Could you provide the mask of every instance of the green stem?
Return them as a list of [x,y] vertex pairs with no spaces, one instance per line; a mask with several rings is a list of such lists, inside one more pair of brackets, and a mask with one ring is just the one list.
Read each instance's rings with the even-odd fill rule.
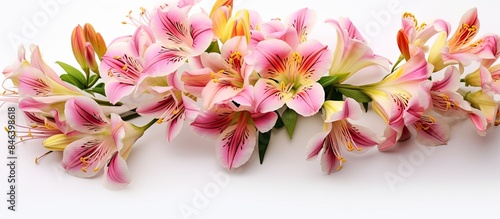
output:
[[465,83],[465,81],[466,83],[465,78],[463,78],[459,80],[461,81],[459,82]]
[[338,88],[352,89],[356,89],[357,90],[361,88],[359,86],[355,86],[347,84],[332,84],[333,87]]
[[88,88],[90,88],[94,86],[98,81],[100,78],[100,74],[98,73],[96,73],[97,77],[94,77],[96,78],[92,81],[90,83],[88,86]]
[[145,125],[140,128],[146,130],[149,128],[159,120],[155,118],[156,119],[151,120],[150,122]]
[[397,66],[401,63],[402,60],[404,60],[404,57],[400,55],[398,59],[391,70],[391,73],[395,71]]
[[96,99],[93,100],[96,101],[99,105],[108,106],[122,106],[123,104],[119,102],[114,105],[107,101]]
[[124,116],[122,116],[122,120],[125,121],[127,121],[140,117],[140,114],[139,114],[135,112],[132,113],[132,114]]

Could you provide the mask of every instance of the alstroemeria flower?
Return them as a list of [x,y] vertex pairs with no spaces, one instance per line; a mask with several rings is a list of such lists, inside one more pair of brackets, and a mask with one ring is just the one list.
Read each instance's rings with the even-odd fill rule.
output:
[[145,54],[146,63],[148,63],[144,68],[144,72],[151,76],[162,76],[167,75],[177,70],[189,57],[201,55],[210,44],[213,38],[212,26],[212,22],[208,16],[200,13],[189,16],[186,11],[178,7],[166,7],[162,8],[158,8],[155,14],[151,17],[150,26],[157,42],[151,45],[148,49]]
[[226,28],[227,23],[229,19],[232,15],[233,4],[233,0],[217,0],[214,4],[211,11],[209,16],[212,21],[213,26],[213,30],[215,37],[220,38],[224,35],[224,32]]
[[226,25],[224,30],[220,39],[222,43],[224,43],[228,40],[236,36],[244,36],[247,42],[250,42],[250,14],[247,9],[244,9],[237,11],[235,15],[229,18]]
[[451,64],[460,64],[461,68],[469,65],[472,61],[476,61],[484,59],[493,59],[495,55],[492,50],[498,46],[492,44],[492,40],[486,40],[487,36],[484,37],[474,42],[473,41],[479,30],[480,25],[476,8],[472,8],[465,13],[462,17],[458,27],[449,40],[447,40],[447,35],[445,32],[441,32],[434,43],[429,54],[429,62],[433,64],[435,68],[435,72],[440,70]]
[[166,137],[169,142],[173,140],[180,132],[185,120],[192,121],[197,115],[199,110],[196,101],[196,97],[187,92],[182,92],[185,90],[182,83],[176,74],[171,74],[166,77],[161,77],[151,78],[147,79],[155,82],[150,83],[149,93],[154,97],[150,100],[144,101],[136,110],[136,112],[145,117],[158,119],[157,124],[166,123]]
[[2,72],[5,78],[4,79],[2,83],[2,88],[7,91],[11,91],[11,89],[5,87],[5,83],[7,80],[11,80],[14,86],[18,86],[19,84],[19,77],[20,73],[19,69],[20,69],[22,65],[29,65],[29,64],[26,60],[25,56],[26,52],[24,47],[20,46],[18,49],[17,58],[13,63],[4,68]]
[[112,104],[115,104],[123,98],[133,93],[137,88],[141,76],[144,77],[143,72],[145,64],[144,56],[148,47],[156,41],[149,27],[143,25],[138,27],[132,36],[123,37],[119,38],[111,43],[106,53],[102,58],[102,62],[100,68],[101,77],[105,83],[105,87],[106,95]]
[[433,82],[430,92],[433,108],[434,111],[446,117],[455,118],[463,118],[468,116],[480,135],[484,136],[487,126],[487,122],[483,113],[477,109],[471,107],[470,103],[464,100],[463,96],[457,92],[460,87],[460,75],[459,70],[453,66],[446,69],[443,79]]
[[422,82],[427,81],[432,71],[432,65],[428,64],[425,59],[424,53],[420,51],[410,58],[407,62],[392,73],[391,73],[379,82],[361,87],[362,91],[370,97],[373,101],[373,110],[391,127],[386,130],[386,135],[387,141],[379,146],[380,151],[392,146],[401,136],[404,127],[413,123],[419,120],[424,111],[430,103],[430,98],[419,98],[417,96],[420,92],[422,97],[428,96],[428,88],[426,92],[426,86],[421,85]]
[[367,44],[365,40],[357,29],[348,18],[340,18],[338,21],[331,19],[326,20],[326,22],[334,27],[337,32],[337,41],[332,64],[329,70],[329,75],[332,76],[344,74],[348,74],[338,83],[341,83],[360,70],[370,66],[378,66],[384,69],[389,69],[389,63],[387,59],[383,57],[374,54],[371,48]]
[[146,102],[143,106],[138,107],[136,111],[142,116],[155,118],[159,118],[158,123],[160,124],[165,122],[167,124],[166,131],[166,137],[169,142],[173,140],[180,132],[182,128],[183,124],[186,119],[193,121],[197,114],[198,108],[195,101],[192,96],[187,95],[178,90],[174,89],[165,93],[162,99],[155,98],[154,100]]
[[318,112],[322,105],[324,100],[324,91],[321,85],[317,81],[321,78],[331,65],[331,54],[327,47],[316,41],[311,40],[300,44],[295,50],[284,41],[275,39],[261,41],[254,50],[254,59],[255,68],[261,77],[255,85],[256,111],[265,113],[279,109],[285,104],[302,116],[311,116]]
[[469,74],[465,78],[465,82],[467,86],[471,86],[482,87],[483,92],[494,94],[500,94],[500,64],[492,65],[500,56],[500,36],[493,35],[486,38],[493,42],[492,45],[496,45],[497,48],[493,48],[492,50],[496,56],[492,59],[486,59],[482,60],[481,64],[477,70]]
[[445,32],[447,36],[450,31],[450,27],[448,23],[442,19],[438,19],[433,21],[429,24],[425,23],[419,23],[414,14],[405,12],[402,17],[402,29],[398,33],[398,46],[404,58],[407,60],[410,58],[410,45],[418,47],[427,52],[428,49],[426,45],[425,45],[428,40],[435,35],[440,32]]
[[253,71],[253,66],[246,63],[245,58],[249,53],[245,38],[241,36],[237,36],[227,41],[223,46],[220,53],[215,53],[203,54],[200,56],[203,67],[202,69],[188,70],[182,74],[182,79],[188,92],[201,95],[203,105],[206,109],[210,109],[216,104],[223,103],[237,96],[245,87],[249,85],[249,78]]
[[[66,146],[63,152],[62,166],[71,174],[80,177],[90,177],[94,176],[102,169],[104,169],[104,184],[112,186],[122,186],[128,184],[131,179],[125,162],[135,141],[143,135],[145,129],[137,127],[130,123],[122,121],[119,115],[115,114],[111,114],[111,118],[107,118],[101,110],[98,104],[90,98],[84,97],[77,97],[66,102],[66,108],[65,112],[68,124],[75,130],[81,133],[77,139]],[[69,138],[74,140],[76,136],[62,136],[61,134],[60,138]]]
[[62,81],[59,77],[42,59],[38,47],[34,47],[32,52],[30,65],[24,64],[17,70],[20,72],[18,89],[19,95],[19,105],[20,109],[26,112],[38,113],[42,113],[47,117],[52,117],[61,129],[64,132],[69,131],[64,123],[64,115],[62,114],[64,110],[64,104],[67,100],[77,96],[90,96],[78,88]]
[[255,48],[260,41],[271,39],[278,39],[282,40],[286,42],[294,49],[301,43],[307,41],[307,38],[311,31],[314,26],[316,19],[316,13],[311,9],[307,8],[303,8],[294,12],[283,22],[278,19],[274,19],[266,23],[258,24],[258,29],[252,30],[251,40],[249,46],[251,48]]
[[488,124],[494,124],[495,122],[498,110],[499,104],[498,102],[494,100],[493,96],[490,95],[480,90],[477,91],[468,93],[465,96],[465,100],[469,101],[470,102],[472,107],[478,109],[483,113],[487,120]]
[[362,126],[352,124],[349,120],[355,120],[360,118],[362,114],[361,106],[354,100],[349,98],[344,101],[325,101],[323,108],[323,115],[325,119],[324,127],[322,132],[312,137],[309,141],[307,147],[307,159],[311,159],[319,154],[321,155],[321,167],[323,172],[329,174],[337,171],[342,168],[342,164],[345,160],[342,155],[342,147],[348,151],[359,152],[363,149],[370,148],[377,145],[380,141],[374,132]]
[[252,97],[252,89],[250,85],[242,92],[246,95],[241,95],[239,99],[246,99],[238,102],[248,102],[248,104],[237,106],[231,102],[227,104],[219,105],[214,109],[201,112],[191,124],[193,130],[203,136],[211,137],[217,139],[216,144],[216,155],[219,162],[223,167],[230,169],[239,167],[248,161],[254,151],[257,140],[257,130],[261,132],[267,132],[273,127],[278,117],[275,112],[260,113],[245,105],[253,105],[254,101]]

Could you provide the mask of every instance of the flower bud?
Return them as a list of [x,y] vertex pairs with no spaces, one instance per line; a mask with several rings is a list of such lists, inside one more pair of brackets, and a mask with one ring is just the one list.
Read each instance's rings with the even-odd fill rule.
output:
[[94,28],[91,24],[87,23],[83,26],[83,31],[85,36],[86,42],[90,42],[95,51],[100,59],[106,52],[107,48],[103,38],[100,33],[96,32]]
[[230,39],[235,36],[245,36],[248,43],[250,40],[250,16],[248,10],[244,9],[239,11],[235,14],[236,15],[229,19],[227,24],[223,35],[221,39],[222,43]]
[[87,72],[89,71],[89,68],[85,58],[85,37],[83,32],[83,28],[79,25],[78,26],[74,28],[72,34],[71,38],[71,42],[73,53],[77,61],[84,71]]
[[95,52],[93,46],[90,44],[92,43],[87,42],[86,45],[86,51],[85,55],[86,61],[88,64],[90,68],[93,72],[98,73],[98,65],[95,58]]

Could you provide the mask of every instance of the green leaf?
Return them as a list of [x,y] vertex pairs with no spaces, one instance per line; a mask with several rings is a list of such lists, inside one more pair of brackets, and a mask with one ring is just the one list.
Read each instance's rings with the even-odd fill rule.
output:
[[85,89],[85,85],[83,84],[77,79],[71,75],[67,74],[64,74],[60,75],[61,80],[62,80],[77,87],[81,89]]
[[258,135],[258,145],[260,164],[262,164],[263,163],[264,157],[268,147],[270,141],[271,135],[271,131],[270,131],[263,133],[259,132]]
[[350,97],[357,101],[358,102],[364,103],[367,102],[371,102],[372,100],[368,95],[357,89],[345,88],[337,88],[341,93],[348,97]]
[[324,76],[319,79],[318,82],[319,83],[324,87],[325,87],[342,80],[346,78],[351,73],[340,73],[342,74],[338,74],[331,76]]
[[282,117],[282,118],[285,128],[286,128],[289,135],[290,139],[292,139],[294,132],[294,130],[296,126],[298,115],[295,111],[289,108],[288,108],[283,112]]
[[274,112],[276,113],[278,117],[276,122],[274,126],[275,129],[279,129],[283,127],[284,127],[284,125],[283,121],[281,117],[277,111]]
[[87,88],[87,81],[84,74],[80,71],[74,67],[70,65],[63,62],[57,61],[56,64],[57,64],[66,71],[67,74],[71,76],[81,84],[84,85],[84,88]]
[[90,82],[88,86],[88,87],[92,87],[96,84],[100,77],[98,74],[94,74],[89,77],[89,82]]
[[220,53],[220,49],[219,46],[218,41],[213,41],[206,50],[205,52],[209,53],[213,52]]
[[368,107],[369,103],[367,102],[363,102],[362,104],[365,110],[365,113],[368,112]]
[[101,83],[97,84],[94,88],[93,87],[90,91],[100,94],[104,96],[106,96],[105,94],[104,83]]

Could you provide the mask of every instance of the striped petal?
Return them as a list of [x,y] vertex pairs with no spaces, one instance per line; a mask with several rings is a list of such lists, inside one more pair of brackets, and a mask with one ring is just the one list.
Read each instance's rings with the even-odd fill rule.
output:
[[108,188],[113,189],[120,189],[129,184],[131,180],[131,175],[129,172],[128,167],[124,159],[120,156],[118,152],[115,152],[111,157],[104,170],[103,181],[104,185]]
[[65,105],[65,115],[67,122],[73,129],[84,133],[93,134],[99,133],[106,129],[109,122],[97,103],[93,100],[89,98],[85,97],[77,97],[67,101]]
[[255,49],[254,54],[255,69],[262,77],[267,78],[272,78],[277,76],[285,72],[288,67],[288,63],[286,61],[292,52],[292,48],[284,41],[275,39],[265,40],[260,42]]
[[299,114],[303,116],[311,116],[317,113],[321,108],[323,104],[324,100],[324,91],[322,86],[318,83],[314,83],[307,86],[303,86],[298,89],[295,95],[289,100],[285,102],[287,106],[295,111]]
[[241,114],[245,114],[240,117],[237,124],[227,127],[221,134],[217,141],[216,154],[217,158],[222,166],[229,169],[235,168],[239,167],[248,161],[254,150],[256,143],[256,128],[252,125],[248,124],[249,114],[248,112],[244,112]]

